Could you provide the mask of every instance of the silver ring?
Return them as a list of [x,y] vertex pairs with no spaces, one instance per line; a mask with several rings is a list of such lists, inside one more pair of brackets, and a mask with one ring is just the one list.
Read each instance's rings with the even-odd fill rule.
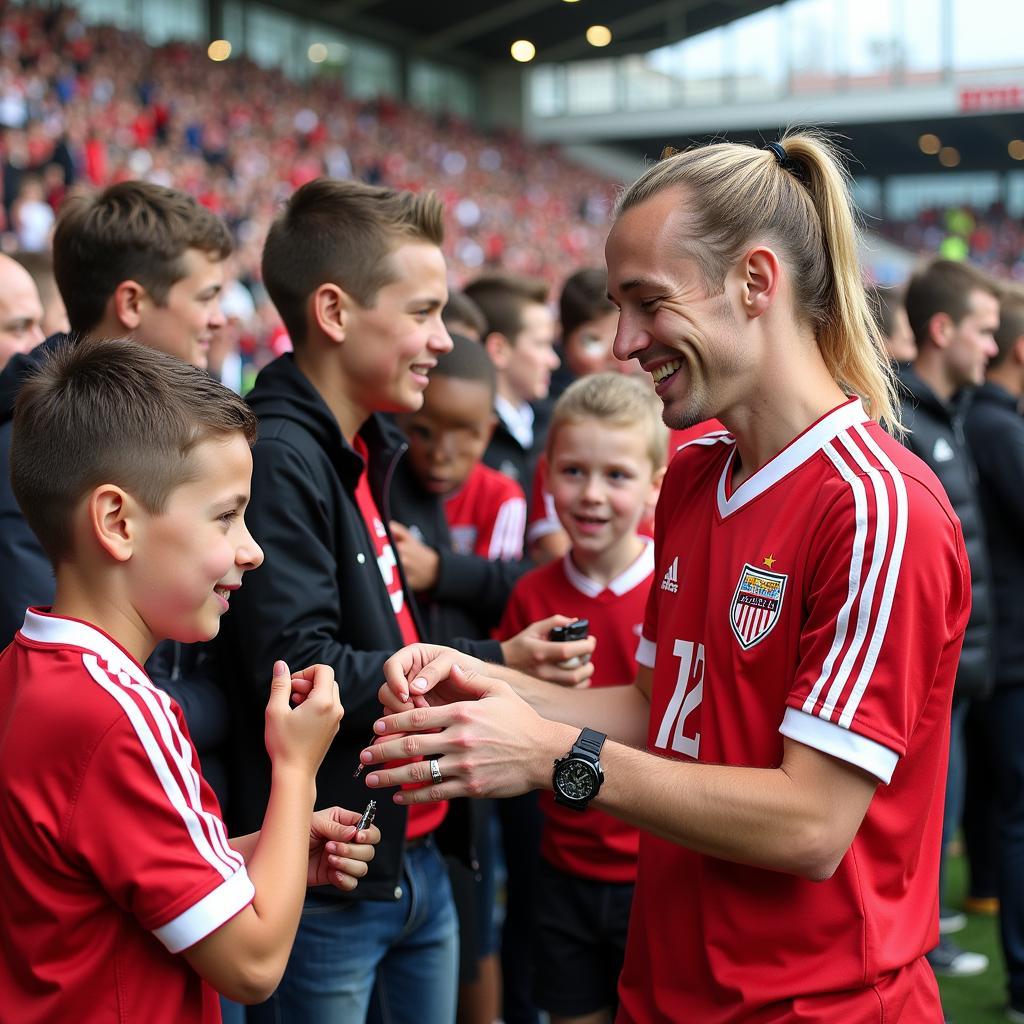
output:
[[443,780],[442,773],[438,763],[438,759],[430,759],[428,763],[430,768],[432,778],[434,783],[441,783]]

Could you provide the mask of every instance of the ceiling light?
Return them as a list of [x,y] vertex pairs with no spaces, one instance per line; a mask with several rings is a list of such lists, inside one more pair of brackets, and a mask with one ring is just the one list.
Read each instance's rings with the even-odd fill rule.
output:
[[516,41],[511,45],[510,50],[511,55],[516,61],[524,63],[531,61],[536,56],[536,48],[533,43],[528,40],[521,39]]
[[1019,161],[1024,159],[1024,140],[1018,139],[1012,139],[1008,145],[1008,152],[1011,158]]
[[325,44],[317,42],[310,45],[308,49],[308,59],[314,63],[320,63],[326,61],[328,54],[328,50]]
[[957,149],[949,146],[941,147],[939,154],[939,162],[945,167],[956,167],[960,162],[960,155]]
[[586,39],[592,46],[599,47],[603,47],[609,45],[612,39],[612,33],[608,27],[601,25],[593,25],[588,28],[586,32]]
[[941,141],[935,134],[927,133],[920,136],[918,142],[920,150],[925,154],[930,155],[934,155],[938,153],[941,147]]
[[209,59],[216,62],[227,60],[230,56],[232,48],[229,41],[222,39],[212,41],[209,45],[207,51]]

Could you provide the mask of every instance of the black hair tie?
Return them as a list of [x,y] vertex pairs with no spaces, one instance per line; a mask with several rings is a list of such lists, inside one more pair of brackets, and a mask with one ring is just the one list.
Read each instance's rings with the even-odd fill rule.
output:
[[766,144],[765,148],[774,155],[780,168],[791,174],[802,183],[806,183],[806,174],[802,165],[791,157],[780,142],[774,141]]

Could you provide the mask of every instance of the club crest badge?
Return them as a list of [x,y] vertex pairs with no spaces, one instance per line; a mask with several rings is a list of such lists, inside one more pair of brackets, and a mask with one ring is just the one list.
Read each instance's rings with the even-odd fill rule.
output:
[[743,567],[730,607],[730,623],[734,634],[743,649],[748,650],[764,639],[775,626],[779,618],[788,576],[758,568],[746,563]]

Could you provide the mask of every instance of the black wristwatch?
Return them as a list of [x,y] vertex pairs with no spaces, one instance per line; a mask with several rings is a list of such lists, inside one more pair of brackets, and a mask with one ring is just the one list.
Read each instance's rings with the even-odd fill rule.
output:
[[598,792],[604,780],[600,759],[600,754],[606,735],[585,727],[567,755],[554,761],[553,781],[554,799],[559,805],[583,811]]

